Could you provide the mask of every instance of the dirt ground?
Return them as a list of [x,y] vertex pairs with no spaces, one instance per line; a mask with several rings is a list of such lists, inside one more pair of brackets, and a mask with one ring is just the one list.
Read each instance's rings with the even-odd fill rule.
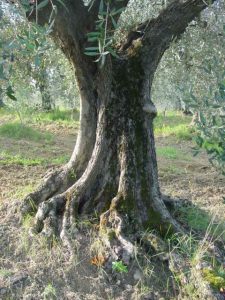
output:
[[[91,221],[81,222],[74,244],[77,253],[71,262],[62,245],[56,241],[51,249],[42,235],[32,238],[28,235],[29,226],[32,222],[31,218],[21,221],[18,211],[19,204],[23,197],[40,183],[46,172],[52,168],[57,168],[59,164],[53,164],[50,158],[64,155],[69,157],[73,148],[76,135],[73,128],[67,128],[61,125],[44,128],[54,135],[53,141],[47,145],[43,141],[35,142],[0,138],[0,150],[32,158],[38,156],[46,159],[49,163],[38,165],[26,166],[15,164],[0,164],[0,299],[69,299],[88,299],[115,299],[119,300],[140,299],[176,299],[177,287],[167,267],[162,264],[154,255],[145,256],[142,252],[138,253],[135,262],[130,266],[127,274],[112,273],[108,275],[103,269],[91,264],[92,253],[89,244],[95,245],[95,234]],[[173,137],[165,138],[160,137],[156,142],[158,148],[172,146],[181,154],[174,158],[169,158],[164,155],[158,155],[159,175],[162,192],[167,195],[181,199],[186,199],[198,209],[204,211],[210,216],[216,215],[217,222],[225,222],[224,198],[225,194],[225,178],[211,167],[206,156],[202,153],[194,158],[192,154],[192,141],[178,141]]]

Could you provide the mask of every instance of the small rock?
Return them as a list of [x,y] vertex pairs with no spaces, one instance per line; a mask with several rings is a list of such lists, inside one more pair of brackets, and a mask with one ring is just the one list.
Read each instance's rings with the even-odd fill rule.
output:
[[138,281],[142,279],[142,274],[140,270],[138,269],[136,269],[135,274],[134,272],[133,278]]
[[132,285],[127,284],[126,286],[125,284],[125,289],[129,291],[131,291],[133,287],[132,286]]
[[0,287],[0,295],[2,295],[6,294],[7,290],[6,288],[2,287]]
[[143,300],[155,300],[154,294],[151,292],[149,293],[143,297]]

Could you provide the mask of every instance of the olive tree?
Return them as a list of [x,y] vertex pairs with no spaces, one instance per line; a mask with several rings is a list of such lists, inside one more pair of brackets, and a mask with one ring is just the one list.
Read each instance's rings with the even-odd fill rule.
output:
[[[190,23],[208,4],[203,0],[173,0],[152,18],[145,20],[127,33],[126,37],[112,42],[107,38],[108,32],[114,32],[114,28],[119,19],[121,12],[129,6],[128,0],[96,0],[87,5],[81,0],[65,0],[62,5],[61,1],[38,1],[39,9],[28,13],[30,20],[34,20],[41,25],[49,22],[49,16],[54,14],[57,7],[57,13],[54,17],[51,35],[73,65],[80,94],[80,127],[74,150],[68,163],[60,169],[51,173],[39,187],[25,198],[22,207],[23,213],[36,212],[34,231],[39,232],[54,233],[59,234],[64,241],[69,242],[69,230],[80,216],[99,216],[100,231],[112,233],[111,237],[121,244],[122,257],[126,260],[133,253],[131,244],[126,238],[128,232],[136,233],[143,229],[153,228],[163,235],[169,232],[183,232],[182,228],[169,212],[163,201],[159,185],[153,126],[153,121],[157,113],[155,106],[151,99],[151,89],[154,76],[163,54],[170,46],[173,41],[180,37]],[[101,38],[102,28],[103,23],[103,41]],[[96,39],[101,46],[96,45]]]

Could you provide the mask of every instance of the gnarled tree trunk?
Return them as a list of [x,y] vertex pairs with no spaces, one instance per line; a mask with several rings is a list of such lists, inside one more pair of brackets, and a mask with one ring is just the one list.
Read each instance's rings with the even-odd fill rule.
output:
[[[151,100],[151,88],[154,75],[161,58],[173,39],[182,34],[190,21],[205,7],[205,3],[200,0],[193,0],[179,1],[175,0],[156,18],[143,24],[139,28],[142,34],[128,40],[120,49],[119,58],[108,57],[102,69],[88,57],[84,55],[84,50],[87,43],[86,33],[93,30],[100,1],[96,1],[93,7],[89,13],[82,1],[66,1],[68,11],[61,7],[55,21],[53,36],[60,44],[64,52],[74,65],[81,97],[81,108],[80,129],[74,151],[68,164],[49,176],[39,189],[26,197],[23,212],[31,211],[34,206],[37,210],[35,228],[36,233],[44,230],[49,233],[59,233],[64,240],[68,239],[68,230],[79,216],[96,213],[100,218],[100,228],[112,231],[122,242],[121,233],[127,230],[135,232],[143,228],[153,228],[164,234],[169,231],[182,231],[180,225],[173,219],[162,201],[159,188],[153,128],[153,121],[157,111]],[[50,6],[39,13],[39,22],[44,24]],[[114,5],[126,6],[128,1],[112,1]]]

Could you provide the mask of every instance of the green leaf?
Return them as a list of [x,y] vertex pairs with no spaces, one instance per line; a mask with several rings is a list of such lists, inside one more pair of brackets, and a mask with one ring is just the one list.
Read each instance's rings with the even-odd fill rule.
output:
[[89,47],[85,48],[86,52],[87,51],[99,50],[99,47]]
[[88,42],[93,42],[98,41],[98,37],[89,37],[88,40]]
[[40,58],[37,54],[35,57],[35,66],[38,67],[40,66],[41,60],[40,62]]
[[15,92],[13,90],[11,86],[8,86],[7,91],[6,89],[6,94],[11,100],[16,101],[17,101],[17,99],[14,95]]
[[114,48],[113,50],[110,46],[110,48],[107,48],[107,49],[113,57],[118,58],[119,58],[119,57],[115,51],[114,52]]
[[45,0],[41,2],[37,5],[37,10],[38,10],[42,8],[43,8],[48,5],[49,1],[50,0]]
[[112,15],[111,18],[114,29],[117,29],[118,27],[118,26],[114,18],[113,17]]
[[85,55],[90,56],[98,56],[99,54],[99,52],[84,52]]
[[97,37],[101,35],[101,33],[97,31],[95,32],[91,32],[87,33],[87,36],[90,37]]
[[104,1],[102,0],[100,1],[99,10],[99,14],[101,15],[104,11]]
[[112,266],[113,270],[114,270],[121,273],[128,273],[128,269],[126,265],[124,265],[122,261],[115,261],[117,262],[112,262]]

